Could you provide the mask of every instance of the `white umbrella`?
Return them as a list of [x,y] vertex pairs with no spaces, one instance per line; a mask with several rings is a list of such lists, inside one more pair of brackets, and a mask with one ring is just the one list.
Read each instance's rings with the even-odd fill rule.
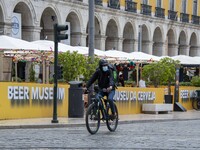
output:
[[172,58],[169,56],[159,56],[159,60],[163,59],[164,58]]
[[[100,50],[96,49],[94,49],[94,54],[98,56],[105,56],[105,51]],[[75,48],[79,49],[77,50],[82,50],[86,53],[89,54],[89,48],[88,47],[76,46]]]
[[[58,51],[60,52],[64,52],[68,51],[72,52],[77,51],[78,53],[84,54],[86,53],[80,52],[78,50],[78,49],[72,46],[61,43],[58,43]],[[37,40],[39,41],[34,41],[31,43],[35,43],[42,46],[42,45],[45,46],[50,47],[48,48],[52,50],[53,52],[54,50],[54,41],[44,40]]]
[[200,60],[199,62],[196,58],[195,60],[194,57],[192,57],[184,55],[178,55],[176,56],[170,57],[175,60],[179,60],[180,62],[180,64],[191,65],[199,65],[200,64]]
[[200,56],[194,56],[196,57],[192,57],[199,65],[200,63]]
[[153,56],[155,55],[148,54],[141,52],[131,52],[133,53],[129,53],[129,57],[128,58],[132,60],[141,61],[158,61],[159,59],[159,57],[157,56]]
[[129,56],[129,53],[123,52],[124,51],[112,50],[108,50],[106,51],[105,52],[105,56],[108,57],[112,57],[117,58],[123,60],[121,59],[126,60],[127,60]]
[[12,49],[17,50],[50,50],[46,47],[42,46],[41,47],[38,45],[24,40],[18,39],[4,35],[1,35],[0,38],[0,49],[5,50],[14,50]]

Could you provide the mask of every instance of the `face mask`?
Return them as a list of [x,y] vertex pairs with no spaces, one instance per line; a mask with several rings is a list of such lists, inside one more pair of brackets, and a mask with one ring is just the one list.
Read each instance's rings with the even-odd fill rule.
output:
[[108,71],[108,66],[103,66],[102,69],[104,72]]

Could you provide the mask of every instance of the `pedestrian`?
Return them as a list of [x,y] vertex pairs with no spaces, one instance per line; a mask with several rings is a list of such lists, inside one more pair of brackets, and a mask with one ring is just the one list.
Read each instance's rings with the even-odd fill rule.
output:
[[119,76],[118,81],[119,86],[123,86],[124,87],[125,86],[124,82],[123,73],[121,72],[119,72]]
[[139,87],[144,88],[146,87],[146,84],[142,77],[141,78],[139,82]]

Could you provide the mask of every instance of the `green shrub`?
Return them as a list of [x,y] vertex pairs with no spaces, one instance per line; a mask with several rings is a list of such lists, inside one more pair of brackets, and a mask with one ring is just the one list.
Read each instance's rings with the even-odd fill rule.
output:
[[194,76],[191,81],[192,85],[198,87],[200,87],[200,77],[196,76]]
[[[22,82],[23,80],[21,78],[17,77],[17,82]],[[16,78],[14,76],[13,78],[13,82],[16,82]]]
[[192,83],[190,82],[180,82],[179,85],[182,86],[192,86]]

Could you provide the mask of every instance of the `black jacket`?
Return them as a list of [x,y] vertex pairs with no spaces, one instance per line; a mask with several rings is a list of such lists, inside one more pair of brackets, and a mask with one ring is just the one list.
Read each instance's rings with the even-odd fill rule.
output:
[[98,85],[100,89],[107,88],[111,86],[112,86],[114,90],[115,87],[115,83],[114,82],[112,70],[110,69],[106,72],[104,72],[98,68],[87,83],[86,86],[88,89],[98,78]]

